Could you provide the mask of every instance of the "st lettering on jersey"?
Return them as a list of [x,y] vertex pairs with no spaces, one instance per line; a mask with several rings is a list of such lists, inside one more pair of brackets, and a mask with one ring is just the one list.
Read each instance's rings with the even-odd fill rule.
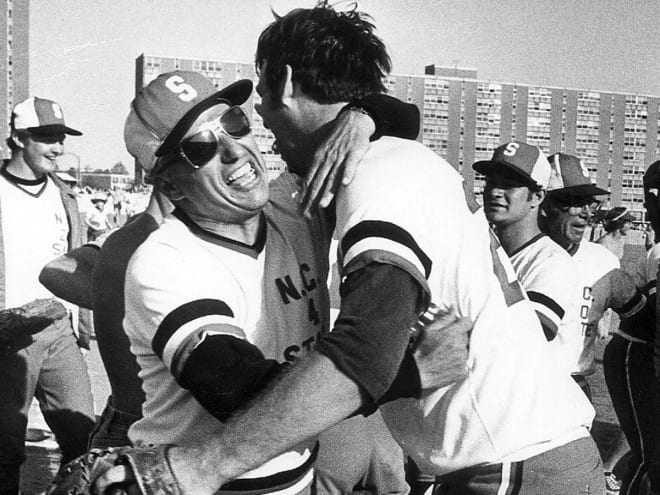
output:
[[304,327],[313,328],[313,334],[300,342],[286,347],[283,352],[283,358],[287,363],[292,363],[301,358],[312,350],[315,343],[321,335],[327,332],[327,324],[323,314],[323,304],[320,300],[326,296],[318,289],[322,288],[316,275],[308,263],[303,262],[298,265],[298,271],[294,273],[288,273],[276,278],[274,282],[281,304],[285,306],[285,312],[289,314],[291,309],[286,306],[297,306],[292,312],[304,320]]

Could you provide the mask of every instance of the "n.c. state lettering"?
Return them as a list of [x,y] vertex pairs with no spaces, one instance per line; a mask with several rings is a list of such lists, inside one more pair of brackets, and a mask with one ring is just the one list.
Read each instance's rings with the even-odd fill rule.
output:
[[319,338],[321,333],[320,332],[303,341],[300,345],[293,345],[289,346],[284,350],[283,355],[285,362],[292,363],[301,358],[308,353],[313,349],[314,345]]
[[290,274],[288,274],[283,277],[279,277],[275,279],[275,282],[281,297],[284,304],[289,304],[293,300],[299,300],[306,295],[318,287],[317,281],[310,272],[311,268],[305,263],[300,263],[299,270],[300,277],[296,284]]

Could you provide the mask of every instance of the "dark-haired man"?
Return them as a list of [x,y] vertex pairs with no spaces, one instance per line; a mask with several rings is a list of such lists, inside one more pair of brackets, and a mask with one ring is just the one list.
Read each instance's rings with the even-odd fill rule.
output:
[[[200,493],[213,493],[221,484],[357,412],[366,413],[378,405],[395,438],[421,469],[450,494],[478,493],[474,485],[487,486],[485,493],[501,493],[511,488],[534,493],[576,492],[585,488],[596,494],[602,484],[599,458],[586,428],[593,416],[592,408],[569,377],[557,373],[538,320],[515,277],[514,271],[489,231],[484,215],[466,200],[460,175],[447,163],[422,144],[385,137],[372,144],[351,184],[339,190],[335,203],[342,283],[340,312],[332,332],[318,341],[316,348],[227,423],[221,435],[209,439],[197,448],[168,448],[166,459],[153,452],[148,459],[180,487]],[[380,92],[391,62],[369,19],[357,11],[339,13],[329,8],[298,9],[276,20],[260,36],[256,59],[262,100],[257,109],[271,129],[290,168],[305,173],[325,133],[345,105],[365,92]],[[428,383],[423,373],[417,374],[409,352],[410,326],[429,303],[474,321],[465,375],[450,380],[443,372]],[[99,487],[125,476],[123,469],[113,469],[100,480]],[[150,476],[152,466],[136,470],[141,484]],[[439,362],[454,358],[448,351]],[[382,406],[389,398],[401,398]]]
[[[65,125],[62,109],[55,101],[32,97],[16,105],[12,114],[9,144],[12,156],[3,163],[0,172],[0,309],[19,307],[36,299],[53,298],[53,294],[39,283],[39,269],[53,258],[81,244],[84,234],[74,193],[54,174],[57,159],[63,152],[63,145],[66,135],[80,136],[80,132]],[[25,459],[25,440],[28,410],[32,400],[36,396],[46,421],[54,433],[62,451],[63,463],[67,462],[85,451],[88,436],[94,424],[93,401],[88,373],[72,324],[73,315],[78,315],[76,308],[70,307],[70,316],[56,321],[40,332],[11,343],[2,353],[0,373],[0,494],[18,493],[20,467]]]
[[[485,216],[495,228],[500,243],[511,260],[517,275],[539,317],[546,339],[554,342],[553,347],[560,351],[566,340],[570,342],[575,340],[566,335],[577,331],[577,280],[572,260],[567,252],[540,230],[538,221],[540,206],[545,197],[551,170],[548,161],[539,148],[525,143],[513,141],[502,145],[496,149],[491,159],[474,163],[473,168],[484,175],[486,181],[483,194]],[[556,355],[561,359],[562,353]]]

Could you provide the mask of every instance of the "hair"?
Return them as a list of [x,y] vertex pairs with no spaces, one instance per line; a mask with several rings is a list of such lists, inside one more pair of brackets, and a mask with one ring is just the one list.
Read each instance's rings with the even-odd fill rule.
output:
[[[622,228],[626,223],[630,223],[632,220],[625,219],[609,220],[605,217],[603,224],[604,230],[609,233],[613,232]],[[621,215],[626,212],[627,209],[624,207],[615,207],[608,213],[615,217]]]
[[383,41],[375,33],[371,17],[356,10],[337,12],[325,2],[320,2],[317,7],[309,9],[296,9],[281,17],[274,12],[275,19],[259,36],[255,60],[257,72],[277,103],[280,95],[278,91],[285,73],[285,65],[293,67],[293,81],[299,84],[303,92],[319,103],[326,104],[359,99],[369,94],[386,92],[383,79],[391,70],[391,61]]
[[653,228],[656,242],[660,242],[660,208],[658,194],[654,189],[660,189],[660,161],[657,161],[648,166],[643,178],[644,200],[644,204],[646,211],[646,218]]

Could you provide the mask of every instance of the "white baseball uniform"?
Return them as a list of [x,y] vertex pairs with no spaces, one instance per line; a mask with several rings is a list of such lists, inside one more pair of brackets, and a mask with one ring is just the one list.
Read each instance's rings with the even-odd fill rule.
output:
[[[319,219],[307,220],[298,215],[297,187],[289,173],[284,175],[271,186],[271,200],[263,211],[265,228],[255,246],[247,246],[200,229],[179,212],[165,218],[161,227],[149,236],[132,257],[127,270],[125,299],[126,305],[125,328],[140,367],[146,398],[143,408],[144,417],[132,425],[128,435],[135,445],[168,443],[181,445],[192,444],[222,431],[223,424],[206,410],[189,391],[182,388],[177,382],[187,351],[186,338],[203,328],[208,327],[202,339],[214,334],[223,334],[245,339],[259,348],[266,358],[290,363],[309,352],[317,338],[328,330],[327,257],[328,233]],[[295,470],[309,461],[313,440],[284,453],[240,478],[252,480]],[[301,483],[311,481],[311,470],[300,482],[285,493],[295,493]]]
[[594,410],[569,375],[560,373],[541,329],[540,322],[517,280],[513,267],[489,229],[483,211],[470,208],[464,194],[461,177],[447,162],[419,143],[387,137],[373,143],[350,185],[340,189],[336,199],[337,231],[340,246],[339,263],[342,277],[372,262],[392,264],[406,271],[430,292],[433,303],[442,308],[450,308],[474,321],[470,342],[467,377],[452,385],[435,391],[421,399],[402,399],[380,406],[383,416],[394,436],[424,473],[440,475],[482,463],[522,460],[589,435],[587,427],[592,422]]

